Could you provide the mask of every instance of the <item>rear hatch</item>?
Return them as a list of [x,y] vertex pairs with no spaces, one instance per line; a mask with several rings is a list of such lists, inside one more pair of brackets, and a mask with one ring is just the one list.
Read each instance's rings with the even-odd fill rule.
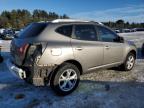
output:
[[11,43],[11,49],[10,47],[12,58],[12,60],[16,65],[21,66],[22,66],[27,53],[29,46],[30,48],[31,43],[33,43],[41,32],[46,28],[47,24],[48,23],[33,23],[29,25],[19,34],[19,36],[18,37],[13,39]]

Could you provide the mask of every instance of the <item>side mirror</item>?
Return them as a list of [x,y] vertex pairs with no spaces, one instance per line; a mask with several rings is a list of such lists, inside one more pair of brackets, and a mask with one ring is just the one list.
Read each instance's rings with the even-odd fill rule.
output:
[[116,37],[115,42],[125,43],[124,42],[124,38],[119,36],[117,36],[117,39]]
[[119,36],[119,42],[124,43],[124,38]]

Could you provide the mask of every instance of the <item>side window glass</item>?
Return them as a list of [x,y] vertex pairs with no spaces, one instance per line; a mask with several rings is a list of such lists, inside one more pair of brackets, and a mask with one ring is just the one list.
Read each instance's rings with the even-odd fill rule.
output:
[[81,40],[94,41],[98,40],[97,39],[96,30],[95,32],[95,27],[92,25],[76,25],[75,28],[75,33],[76,39]]
[[98,33],[101,41],[108,42],[114,42],[117,37],[113,32],[108,29],[104,27],[99,26],[97,27],[98,29]]
[[72,25],[65,25],[67,26],[62,26],[56,29],[56,32],[63,35],[70,37],[71,37],[72,33]]

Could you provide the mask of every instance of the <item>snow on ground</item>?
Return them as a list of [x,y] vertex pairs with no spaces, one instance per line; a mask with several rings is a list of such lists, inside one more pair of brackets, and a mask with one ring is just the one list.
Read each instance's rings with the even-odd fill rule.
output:
[[[144,43],[144,32],[139,32],[137,33],[126,33],[120,34],[120,35],[124,36],[126,40],[130,40],[135,42],[138,48],[138,57],[137,62],[135,67],[132,71],[128,72],[124,72],[115,70],[114,69],[104,70],[99,71],[81,76],[81,81],[79,86],[77,90],[71,94],[67,96],[63,97],[58,96],[54,94],[50,87],[35,87],[32,85],[30,85],[19,79],[13,76],[8,70],[5,64],[5,62],[1,64],[0,65],[0,107],[3,108],[46,108],[50,107],[55,108],[69,108],[73,107],[80,108],[144,108],[144,101],[143,103],[144,97],[144,57],[141,55],[140,50],[142,43]],[[9,56],[9,52],[8,52],[10,41],[2,41],[1,45],[5,47],[6,48],[2,50],[2,55],[4,56],[5,60],[10,57]],[[110,90],[107,90],[108,86],[110,86]]]

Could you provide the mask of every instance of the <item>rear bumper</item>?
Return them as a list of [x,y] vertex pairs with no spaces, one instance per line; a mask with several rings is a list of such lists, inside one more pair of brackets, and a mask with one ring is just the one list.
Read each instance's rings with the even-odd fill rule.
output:
[[13,74],[18,77],[22,79],[26,78],[26,72],[20,68],[18,67],[14,64],[12,62],[9,58],[6,63],[8,68],[12,74]]

